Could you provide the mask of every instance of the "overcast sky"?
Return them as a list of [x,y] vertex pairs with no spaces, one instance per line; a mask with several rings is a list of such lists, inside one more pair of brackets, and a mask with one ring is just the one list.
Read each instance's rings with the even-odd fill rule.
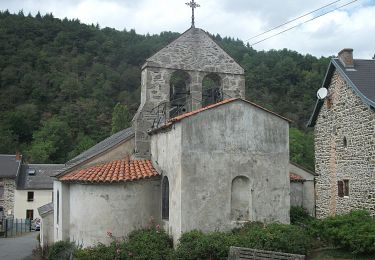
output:
[[[43,14],[52,12],[55,17],[64,18],[77,18],[84,23],[98,23],[102,27],[112,27],[119,30],[128,29],[135,29],[137,33],[144,34],[148,33],[153,34],[165,31],[183,32],[190,27],[191,17],[191,10],[184,4],[189,0],[0,0],[0,10],[7,9],[11,12],[17,12],[22,9],[25,14],[30,13],[34,15],[39,11]],[[336,55],[339,50],[349,47],[354,49],[354,58],[372,58],[375,53],[375,0],[358,0],[352,4],[275,37],[253,46],[257,50],[279,49],[286,48],[303,53],[308,53],[318,56]],[[214,34],[238,38],[246,42],[250,38],[271,28],[335,1],[333,0],[196,0],[202,6],[196,10],[196,26]],[[352,1],[353,0],[342,0],[327,8],[298,21],[249,41],[250,44],[256,42],[299,23]]]

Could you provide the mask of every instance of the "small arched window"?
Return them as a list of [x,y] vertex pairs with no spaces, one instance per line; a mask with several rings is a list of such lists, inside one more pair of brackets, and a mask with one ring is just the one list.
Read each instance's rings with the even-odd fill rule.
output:
[[170,80],[170,117],[174,117],[186,112],[188,112],[188,105],[190,93],[191,76],[187,72],[178,70],[172,73]]
[[245,221],[250,219],[250,213],[249,215],[250,207],[250,201],[251,197],[250,182],[248,178],[244,176],[238,176],[233,179],[232,183],[231,192],[231,216],[232,220],[239,221]]
[[164,177],[162,183],[162,219],[167,220],[169,219],[169,182],[167,177]]
[[344,135],[343,141],[343,145],[346,149],[347,145],[347,139]]
[[209,105],[214,104],[223,100],[223,95],[221,85],[221,79],[219,75],[218,74],[210,73],[203,78],[202,85],[202,107],[208,106]]

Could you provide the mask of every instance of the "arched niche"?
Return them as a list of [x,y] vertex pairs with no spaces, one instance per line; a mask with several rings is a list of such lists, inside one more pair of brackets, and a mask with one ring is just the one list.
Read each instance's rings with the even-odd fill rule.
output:
[[232,180],[231,193],[231,219],[235,221],[245,221],[250,220],[250,207],[251,191],[249,178],[245,176],[237,176]]
[[164,220],[168,220],[169,218],[169,182],[168,177],[165,176],[162,181],[162,219]]
[[170,117],[174,117],[189,111],[190,91],[191,79],[190,75],[186,72],[181,70],[179,70],[172,73],[170,80],[170,109],[169,113]]
[[218,74],[214,73],[210,73],[203,78],[202,83],[202,107],[208,106],[209,105],[214,104],[223,100],[222,82],[221,78]]

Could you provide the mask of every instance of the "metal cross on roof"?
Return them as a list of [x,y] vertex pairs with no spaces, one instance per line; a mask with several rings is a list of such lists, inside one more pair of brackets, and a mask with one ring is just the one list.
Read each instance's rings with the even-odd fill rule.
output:
[[191,25],[194,29],[195,25],[195,20],[194,13],[194,9],[200,7],[199,3],[198,5],[194,0],[190,0],[192,1],[186,3],[186,5],[187,5],[192,8],[192,25]]

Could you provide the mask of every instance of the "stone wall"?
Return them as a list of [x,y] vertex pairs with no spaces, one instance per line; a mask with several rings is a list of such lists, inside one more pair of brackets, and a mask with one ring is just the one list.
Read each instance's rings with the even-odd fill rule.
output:
[[15,192],[16,184],[14,179],[6,178],[0,178],[0,185],[4,187],[4,193],[3,200],[0,199],[0,207],[3,207],[3,214],[6,215],[13,215],[14,213],[14,208]]
[[213,73],[220,78],[223,97],[225,99],[232,97],[245,97],[245,84],[244,69],[238,64],[223,50],[201,29],[191,28],[170,44],[155,54],[147,60],[142,69],[141,90],[141,104],[133,120],[133,127],[135,130],[135,151],[134,158],[150,159],[150,139],[147,132],[152,128],[154,122],[162,116],[156,112],[163,109],[164,104],[166,104],[166,112],[163,120],[169,118],[170,80],[173,73],[177,71],[185,71],[190,77],[188,89],[190,93],[188,96],[187,112],[201,108],[202,104],[202,82],[205,76]]
[[[320,218],[348,212],[352,209],[365,209],[370,210],[374,216],[375,214],[375,114],[374,110],[366,106],[362,100],[356,95],[352,89],[340,75],[337,71],[333,74],[329,90],[330,98],[326,99],[317,119],[315,130],[315,171],[320,175],[316,177],[316,216]],[[337,181],[349,180],[349,196],[338,197],[338,190]]]

